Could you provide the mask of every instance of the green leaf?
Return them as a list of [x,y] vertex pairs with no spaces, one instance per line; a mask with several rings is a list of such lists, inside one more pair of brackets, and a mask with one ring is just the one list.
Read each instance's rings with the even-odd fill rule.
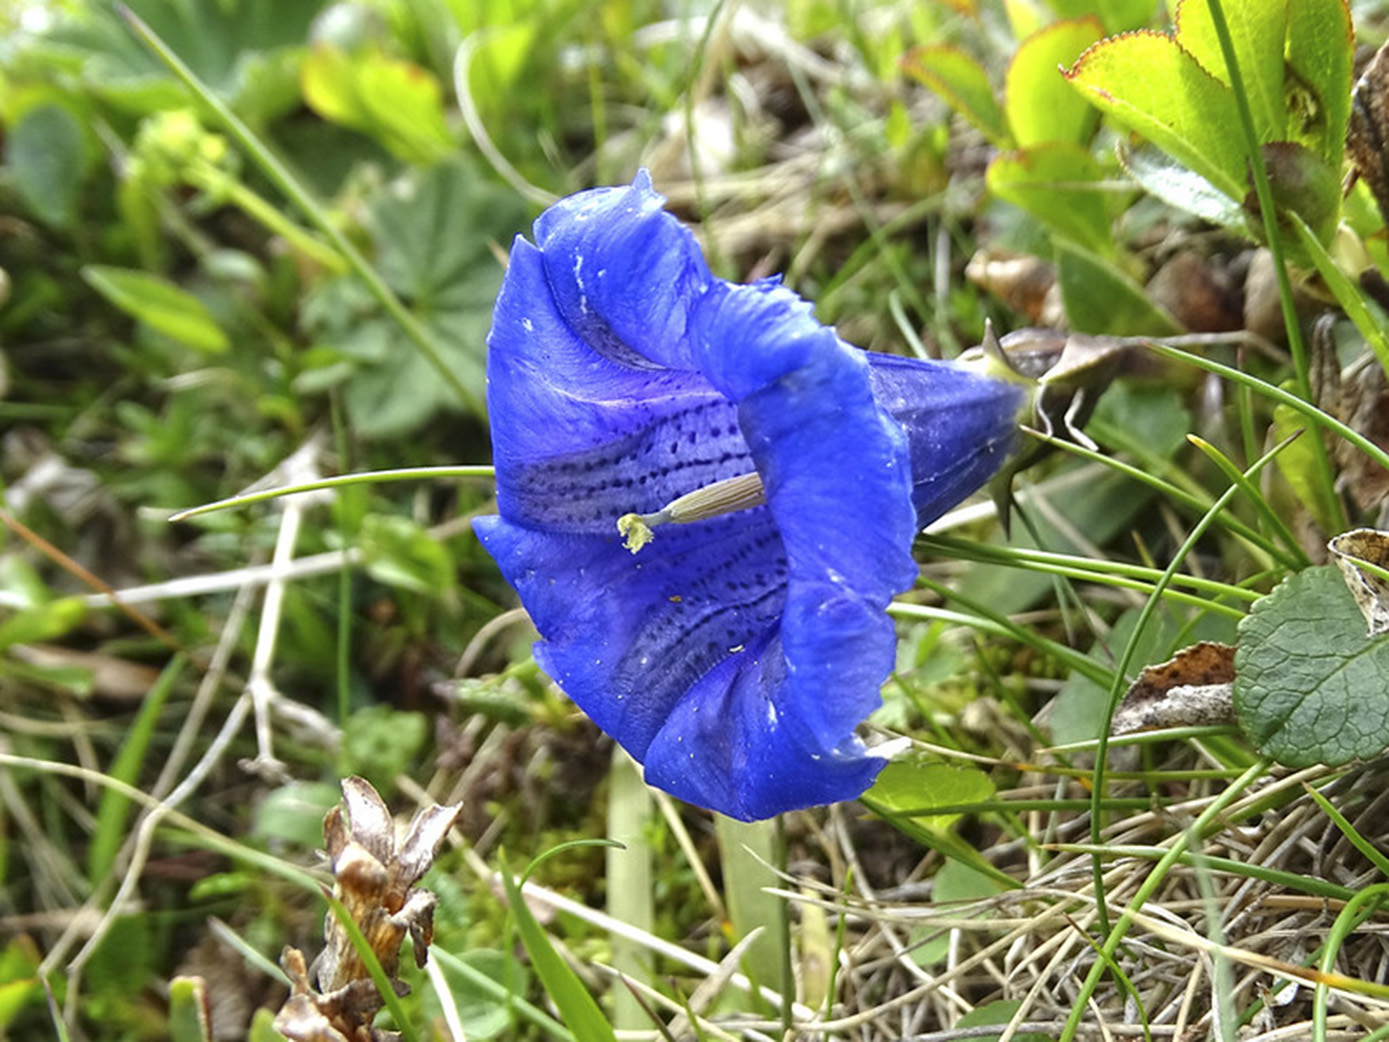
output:
[[301,82],[306,104],[325,119],[370,135],[397,157],[412,164],[427,165],[446,158],[457,145],[445,122],[440,84],[428,71],[412,63],[395,59],[377,51],[363,50],[350,54],[335,47],[319,46],[306,58],[301,71]]
[[41,104],[27,111],[7,132],[4,149],[5,165],[21,198],[41,220],[60,228],[69,228],[75,222],[88,159],[82,127],[66,107],[56,104]]
[[1220,191],[1234,200],[1243,199],[1245,179],[1245,156],[1238,128],[1238,111],[1232,91],[1171,38],[1159,33],[1138,32],[1106,39],[1085,52],[1067,74],[1070,80],[1116,122],[1142,135],[1212,183]]
[[1029,212],[1052,231],[1098,254],[1112,255],[1113,243],[1107,197],[1100,185],[1105,175],[1096,160],[1078,144],[1058,141],[1033,146],[1024,150],[1000,153],[990,164],[986,173],[986,185],[993,194]]
[[1066,79],[1058,66],[1069,67],[1088,47],[1100,39],[1104,28],[1096,17],[1055,22],[1023,40],[1009,65],[1005,78],[1004,105],[1013,140],[1022,149],[1045,142],[1072,142],[1083,145],[1093,135],[1099,112]]
[[[1288,24],[1288,0],[1222,0],[1222,9],[1227,22],[1260,143],[1284,139],[1287,117],[1284,101],[1284,51]],[[1190,53],[1200,65],[1228,87],[1231,82],[1207,0],[1183,0],[1176,8],[1176,43]],[[1237,139],[1232,125],[1221,129]]]
[[1339,304],[1364,338],[1383,368],[1389,373],[1389,317],[1370,296],[1362,292],[1330,255],[1312,230],[1294,213],[1289,220],[1297,234],[1302,253],[1310,259]]
[[1333,765],[1374,757],[1389,746],[1389,636],[1367,637],[1364,619],[1336,566],[1320,566],[1292,575],[1256,604],[1239,628],[1234,700],[1241,728],[1261,752],[1288,766]]
[[944,98],[951,106],[980,130],[995,146],[1006,147],[1011,143],[1004,116],[986,72],[975,59],[957,47],[944,44],[929,44],[914,48],[903,58],[902,65],[904,70]]
[[1343,154],[1351,103],[1354,43],[1350,12],[1346,0],[1297,0],[1289,3],[1284,98],[1289,120],[1288,137],[1309,147],[1339,170]]
[[[1282,449],[1275,461],[1275,465],[1298,499],[1324,531],[1336,531],[1339,508],[1332,498],[1334,493],[1322,476],[1323,461],[1313,440],[1318,434],[1310,432]],[[1279,441],[1308,426],[1306,419],[1287,405],[1279,404],[1274,407],[1271,436],[1274,441]],[[1291,392],[1295,389],[1291,383],[1284,383],[1283,390]]]
[[429,724],[421,713],[398,711],[385,704],[377,704],[353,711],[344,727],[338,753],[338,774],[344,777],[355,774],[365,777],[381,790],[391,788],[394,779],[415,764],[429,732]]
[[[514,1036],[515,1016],[513,1010],[516,996],[525,994],[528,984],[527,976],[521,973],[516,961],[503,952],[492,949],[472,949],[451,957],[447,955],[439,961],[454,1007],[458,1012],[464,1037],[470,1042],[480,1042],[505,1035]],[[425,1007],[436,1021],[442,1018],[442,1007],[431,989],[424,996]],[[439,950],[431,948],[431,957]]]
[[1133,179],[1146,191],[1173,207],[1229,229],[1248,238],[1255,237],[1246,212],[1240,201],[1228,196],[1204,177],[1180,163],[1149,143],[1140,142],[1132,146],[1119,148],[1120,161]]
[[323,823],[325,816],[341,799],[341,787],[326,782],[292,781],[271,791],[255,807],[250,832],[250,836],[277,843],[290,843],[302,849],[313,849],[321,844],[323,839]]
[[521,886],[511,873],[504,856],[499,855],[501,874],[509,908],[534,969],[557,1008],[561,1019],[577,1038],[589,1042],[615,1042],[615,1035],[612,1027],[575,973],[560,956],[526,904],[521,892]]
[[944,763],[905,759],[892,761],[884,768],[869,793],[886,813],[910,818],[922,828],[939,833],[947,832],[962,817],[962,813],[934,814],[933,809],[989,801],[997,790],[987,774],[974,767],[959,767]]
[[[479,402],[484,398],[485,340],[502,271],[488,243],[508,243],[521,226],[526,214],[515,195],[495,187],[463,161],[457,160],[410,173],[380,191],[368,203],[367,224],[375,240],[377,270],[431,333],[443,359]],[[385,314],[354,279],[328,280],[309,294],[304,307],[304,323],[317,338],[359,362],[343,394],[355,433],[369,437],[403,436],[428,422],[439,409],[458,407],[457,397],[389,315]]]
[[1061,18],[1076,18],[1098,13],[1107,33],[1120,33],[1147,26],[1153,20],[1154,6],[1150,0],[1049,0],[1049,6]]
[[110,303],[151,328],[191,348],[210,353],[223,353],[230,345],[227,336],[216,323],[205,305],[194,296],[159,277],[145,272],[90,264],[82,269],[83,278]]
[[1182,331],[1179,324],[1150,300],[1140,286],[1111,261],[1062,239],[1054,241],[1059,288],[1072,329],[1082,332],[1120,336],[1160,336],[1173,335]]
[[87,608],[79,597],[68,597],[31,605],[0,621],[0,652],[17,644],[50,641],[69,632],[87,616]]
[[208,1019],[206,986],[201,978],[176,977],[169,984],[169,1010],[168,1029],[171,1042],[211,1042],[211,1028]]

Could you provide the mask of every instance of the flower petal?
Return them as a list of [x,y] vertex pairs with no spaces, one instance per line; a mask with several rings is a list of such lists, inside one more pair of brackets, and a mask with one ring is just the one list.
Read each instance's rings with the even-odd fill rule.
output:
[[[647,780],[685,799],[745,820],[859,795],[882,767],[853,731],[879,703],[879,688],[894,662],[894,630],[883,609],[917,574],[909,552],[918,512],[946,509],[992,472],[994,450],[1010,438],[1019,391],[945,366],[882,360],[850,347],[814,319],[809,304],[771,279],[739,287],[711,278],[692,235],[664,210],[643,174],[630,187],[581,193],[548,210],[535,223],[535,246],[518,239],[489,334],[489,387],[500,516],[476,520],[476,533],[522,598],[541,636],[536,661],[599,725],[646,765]],[[680,495],[756,470],[766,504],[685,525],[662,525],[651,544],[634,556],[621,545],[615,521],[627,513],[653,514]]]

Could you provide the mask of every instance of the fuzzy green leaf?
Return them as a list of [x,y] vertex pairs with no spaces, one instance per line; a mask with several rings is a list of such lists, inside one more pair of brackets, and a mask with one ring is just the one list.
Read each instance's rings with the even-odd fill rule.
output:
[[1320,566],[1292,575],[1256,604],[1239,628],[1234,700],[1241,728],[1260,751],[1291,767],[1322,763],[1336,765],[1377,755],[1389,745],[1389,637],[1366,637],[1364,619],[1335,566]]
[[1072,142],[1083,145],[1093,134],[1098,116],[1097,110],[1066,81],[1059,67],[1068,67],[1090,46],[1100,39],[1104,28],[1096,17],[1055,22],[1023,40],[1009,65],[1005,78],[1005,111],[1013,139],[1021,149],[1045,142]]
[[904,70],[941,96],[997,146],[1006,147],[1010,142],[1003,112],[985,70],[975,59],[957,47],[941,44],[931,44],[915,48],[906,55],[902,63]]

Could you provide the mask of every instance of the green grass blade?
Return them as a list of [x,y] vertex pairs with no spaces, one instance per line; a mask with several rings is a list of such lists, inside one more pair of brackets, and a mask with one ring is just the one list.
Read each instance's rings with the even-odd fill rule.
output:
[[[140,709],[108,773],[115,780],[133,786],[147,757],[162,709],[187,663],[186,657],[180,653],[170,661],[142,701]],[[94,832],[88,854],[87,871],[90,882],[95,886],[111,872],[121,845],[126,837],[130,800],[117,788],[105,788],[99,801]]]
[[415,480],[433,480],[453,478],[468,478],[491,479],[494,475],[494,468],[486,465],[465,465],[461,466],[428,466],[364,472],[328,477],[304,483],[257,490],[179,511],[168,518],[169,522],[177,522],[217,511],[242,507],[288,495],[356,485]]
[[509,906],[522,941],[534,967],[548,994],[555,1003],[565,1024],[574,1032],[575,1038],[588,1042],[617,1042],[613,1028],[579,978],[558,953],[525,902],[521,890],[522,883],[512,876],[504,856],[499,856],[501,874]]
[[[652,823],[653,801],[637,767],[628,754],[615,744],[613,751],[608,808],[608,837],[617,843],[606,851],[607,911],[614,919],[650,934],[655,922],[653,891],[653,859],[647,831]],[[653,970],[650,953],[634,939],[612,935],[612,967],[626,978],[649,983]],[[615,1029],[645,1030],[651,1028],[651,1020],[635,994],[619,982],[612,992],[613,1024]]]

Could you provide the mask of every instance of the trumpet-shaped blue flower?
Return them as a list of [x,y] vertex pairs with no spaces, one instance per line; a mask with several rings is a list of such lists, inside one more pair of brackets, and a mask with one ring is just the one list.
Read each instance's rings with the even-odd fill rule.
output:
[[[909,550],[916,531],[988,480],[1011,446],[1023,390],[955,367],[862,352],[816,321],[807,303],[773,280],[738,286],[712,277],[692,234],[667,213],[644,173],[630,186],[582,192],[551,207],[534,224],[534,243],[516,240],[489,336],[488,383],[499,515],[477,519],[476,532],[520,596],[542,638],[534,648],[539,664],[597,724],[644,764],[646,781],[686,800],[746,821],[860,795],[883,766],[853,732],[873,709],[894,660],[894,628],[884,609],[918,574]],[[690,492],[702,501],[690,523],[658,525],[648,546],[631,553],[618,530],[618,520],[636,514],[655,526]],[[745,492],[721,512],[705,509],[731,481]]]

